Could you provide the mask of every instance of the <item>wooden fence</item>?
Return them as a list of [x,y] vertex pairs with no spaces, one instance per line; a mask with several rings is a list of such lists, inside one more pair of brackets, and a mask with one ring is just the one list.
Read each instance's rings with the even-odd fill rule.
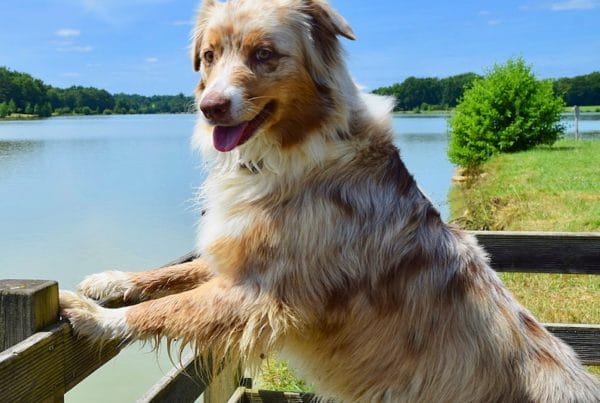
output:
[[[0,285],[0,350],[0,402],[61,402],[68,391],[119,353],[121,346],[116,342],[106,344],[101,348],[73,336],[70,324],[58,320],[58,283],[50,281],[1,280]],[[600,233],[567,233],[475,232],[479,242],[489,251],[495,271],[543,273],[600,274]],[[277,392],[253,391],[246,385],[240,387],[241,376],[238,368],[225,366],[218,377],[208,385],[198,374],[194,357],[184,359],[181,367],[173,369],[142,397],[138,402],[193,402],[201,396],[208,403],[286,401],[302,402],[310,399],[310,395]],[[585,364],[600,365],[600,324],[546,324],[548,329],[573,347]],[[599,309],[600,303],[597,299],[589,309]]]

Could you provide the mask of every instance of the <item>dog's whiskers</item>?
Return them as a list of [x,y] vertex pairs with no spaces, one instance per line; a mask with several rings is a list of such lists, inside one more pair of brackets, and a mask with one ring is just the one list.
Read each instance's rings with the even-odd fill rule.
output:
[[268,99],[271,97],[265,96],[256,96],[248,98],[248,101],[253,101],[263,99]]

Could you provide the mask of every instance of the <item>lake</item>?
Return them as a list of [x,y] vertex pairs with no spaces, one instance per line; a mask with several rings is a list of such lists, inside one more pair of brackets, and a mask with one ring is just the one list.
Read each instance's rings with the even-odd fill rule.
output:
[[[132,116],[64,117],[44,120],[0,122],[0,278],[29,278],[58,280],[62,288],[73,289],[85,275],[110,269],[137,270],[159,266],[191,250],[194,243],[194,226],[198,213],[192,197],[204,177],[198,156],[190,150],[189,141],[194,122],[193,115],[136,115]],[[447,195],[450,185],[453,167],[446,158],[447,138],[446,115],[405,115],[394,117],[395,141],[408,168],[444,216],[448,217]],[[141,396],[171,365],[163,353],[157,357],[149,348],[135,345],[129,348],[66,396],[68,402],[130,402]],[[585,137],[600,138],[600,114],[583,115],[579,128]],[[569,135],[573,133],[572,117],[566,115],[564,119]]]

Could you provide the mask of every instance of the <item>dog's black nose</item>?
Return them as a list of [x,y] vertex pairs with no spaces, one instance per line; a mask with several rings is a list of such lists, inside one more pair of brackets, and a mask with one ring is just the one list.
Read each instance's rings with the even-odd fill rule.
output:
[[226,121],[230,119],[231,105],[231,100],[220,94],[215,93],[211,93],[206,95],[202,100],[200,104],[200,109],[206,118],[212,121],[217,123]]

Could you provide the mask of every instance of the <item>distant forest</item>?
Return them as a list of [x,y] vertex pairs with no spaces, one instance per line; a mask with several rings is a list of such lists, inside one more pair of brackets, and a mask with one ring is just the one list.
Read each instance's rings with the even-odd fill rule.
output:
[[[193,97],[182,94],[171,96],[147,96],[123,94],[111,94],[105,90],[89,87],[74,86],[64,89],[52,87],[26,73],[15,72],[0,66],[0,118],[15,115],[33,115],[41,117],[75,114],[87,115],[94,114],[143,114],[166,113],[184,113],[193,111]],[[466,73],[445,78],[421,78],[411,77],[399,83],[373,90],[375,94],[390,95],[396,98],[396,111],[446,110],[454,108],[466,89],[477,79],[482,78],[474,73]],[[581,106],[600,105],[600,72],[594,72],[587,75],[553,80],[555,93],[561,96],[569,106],[577,105]]]
[[80,115],[103,114],[135,114],[180,113],[191,112],[193,108],[193,97],[180,94],[173,96],[147,96],[123,94],[111,94],[105,90],[89,87],[74,86],[64,89],[52,87],[26,73],[15,72],[0,66],[0,119],[15,114],[36,115],[40,117],[48,117],[54,115],[65,115],[76,114]]
[[[441,79],[437,78],[423,78],[409,77],[401,83],[396,83],[391,86],[379,88],[373,91],[375,94],[395,96],[396,100],[396,111],[448,110],[455,107],[462,96],[465,89],[472,85],[473,81],[482,77],[474,73],[467,73]],[[600,72],[594,72],[590,74],[569,78],[552,79],[555,93],[563,98],[568,106],[576,105],[583,106],[600,105]]]

